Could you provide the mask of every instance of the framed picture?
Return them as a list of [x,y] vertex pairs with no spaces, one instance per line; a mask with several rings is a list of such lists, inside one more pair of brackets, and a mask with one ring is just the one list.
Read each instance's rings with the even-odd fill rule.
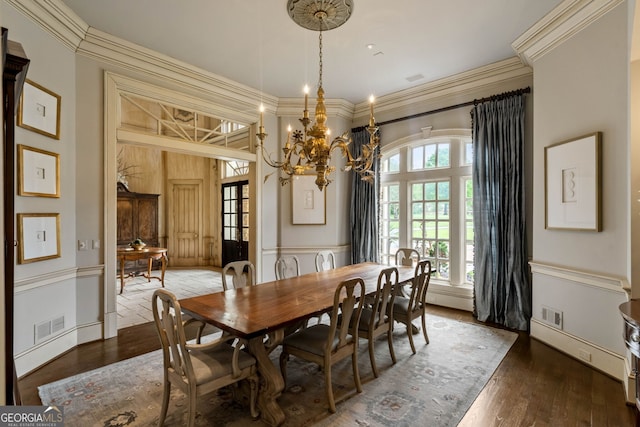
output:
[[602,227],[601,208],[601,131],[545,147],[545,229],[572,229],[577,230],[600,231]]
[[60,257],[60,215],[57,213],[22,213],[17,215],[18,221],[18,236],[19,240],[18,263],[23,264]]
[[26,78],[19,105],[17,120],[18,127],[19,126],[52,138],[60,139],[60,119],[61,97],[53,92]]
[[315,183],[316,175],[296,175],[291,178],[292,198],[292,222],[294,225],[311,224],[326,224],[325,216],[326,193],[318,188]]
[[60,165],[59,154],[42,150],[35,148],[22,145],[18,145],[18,195],[23,196],[60,197]]

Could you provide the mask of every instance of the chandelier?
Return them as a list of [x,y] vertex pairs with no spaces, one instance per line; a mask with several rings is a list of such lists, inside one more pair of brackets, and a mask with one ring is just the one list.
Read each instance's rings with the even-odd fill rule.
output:
[[285,176],[280,176],[280,183],[285,186],[294,175],[303,175],[314,169],[316,177],[315,183],[321,191],[332,181],[328,177],[336,168],[330,165],[332,154],[337,151],[347,160],[343,171],[353,171],[361,176],[362,180],[372,182],[375,176],[372,169],[379,141],[373,113],[373,96],[369,97],[370,107],[369,123],[366,128],[369,134],[369,142],[363,145],[361,155],[354,157],[349,148],[352,141],[348,131],[329,142],[330,131],[326,124],[327,117],[322,84],[323,71],[322,52],[322,31],[337,28],[349,19],[353,8],[353,0],[288,0],[287,7],[290,17],[298,24],[307,29],[319,31],[319,76],[314,121],[313,125],[309,116],[308,103],[308,87],[305,85],[303,117],[299,119],[304,129],[292,131],[291,126],[288,127],[287,139],[282,150],[282,161],[273,160],[265,151],[264,141],[267,136],[263,124],[263,115],[264,107],[260,106],[260,120],[258,137],[264,160],[270,166],[283,172]]

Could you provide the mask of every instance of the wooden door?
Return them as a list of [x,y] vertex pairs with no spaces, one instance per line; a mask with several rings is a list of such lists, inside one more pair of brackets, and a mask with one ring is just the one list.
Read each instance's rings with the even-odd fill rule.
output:
[[248,260],[249,244],[249,186],[248,181],[241,181],[239,182],[222,184],[222,264],[225,265],[230,262],[240,260]]
[[200,180],[171,180],[171,201],[169,205],[170,217],[169,226],[170,246],[169,257],[171,266],[197,266],[201,264],[201,256],[202,236],[201,223],[202,211],[201,190],[202,184]]

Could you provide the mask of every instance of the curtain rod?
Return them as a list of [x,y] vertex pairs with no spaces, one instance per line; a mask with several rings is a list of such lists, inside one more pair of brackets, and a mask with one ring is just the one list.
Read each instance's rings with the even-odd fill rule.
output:
[[[398,122],[447,111],[459,108],[478,104],[489,101],[501,100],[513,96],[532,92],[530,87],[526,87],[520,89],[486,97],[469,101],[454,105],[440,108],[399,118],[377,123],[377,126],[382,126]],[[366,129],[365,125],[360,127],[354,128],[350,131],[355,132]]]

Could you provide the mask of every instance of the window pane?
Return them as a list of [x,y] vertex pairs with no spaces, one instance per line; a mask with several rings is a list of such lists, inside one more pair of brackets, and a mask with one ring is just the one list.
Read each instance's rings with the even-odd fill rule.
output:
[[422,219],[424,218],[423,213],[423,203],[421,202],[415,202],[417,203],[412,203],[412,215],[413,219]]
[[413,170],[422,169],[423,167],[423,148],[422,146],[420,147],[415,147],[413,148],[411,153],[412,161],[412,168]]
[[390,157],[388,167],[390,172],[398,172],[400,167],[400,154],[397,154]]
[[412,221],[412,238],[422,238],[423,236],[422,224],[424,224],[420,221]]
[[466,181],[465,179],[465,197],[468,198],[472,198],[473,196],[473,182],[471,179],[467,179]]
[[392,185],[394,186],[389,186],[389,200],[392,201],[398,201],[399,199],[399,189],[398,185]]
[[434,168],[436,167],[436,151],[437,145],[434,144],[430,145],[424,146],[425,154],[425,160],[424,167],[425,169]]
[[447,259],[449,256],[449,243],[447,242],[442,241],[438,242],[438,257],[441,259]]
[[440,167],[446,167],[450,166],[450,145],[448,144],[438,144],[437,166]]
[[423,184],[412,184],[412,200],[424,200],[423,197]]
[[437,222],[435,221],[425,221],[425,228],[424,233],[425,237],[430,238],[436,238],[437,236]]
[[465,203],[465,215],[466,219],[473,219],[473,201],[471,200],[467,200]]
[[394,203],[389,205],[390,217],[392,219],[399,219],[399,205],[396,203]]
[[426,219],[436,219],[436,203],[434,202],[428,202],[426,203],[425,204],[425,215]]
[[450,198],[449,195],[449,183],[448,181],[444,181],[442,182],[438,182],[438,199],[441,200],[447,200]]
[[469,142],[465,144],[465,158],[464,160],[466,165],[470,165],[472,164],[473,156],[473,143]]
[[438,235],[439,239],[449,239],[449,221],[439,221],[438,224]]
[[434,182],[430,182],[425,184],[425,193],[424,200],[436,200],[436,185]]
[[438,219],[443,220],[443,219],[448,220],[449,218],[449,202],[441,202],[437,204],[438,208],[438,216],[437,214]]

